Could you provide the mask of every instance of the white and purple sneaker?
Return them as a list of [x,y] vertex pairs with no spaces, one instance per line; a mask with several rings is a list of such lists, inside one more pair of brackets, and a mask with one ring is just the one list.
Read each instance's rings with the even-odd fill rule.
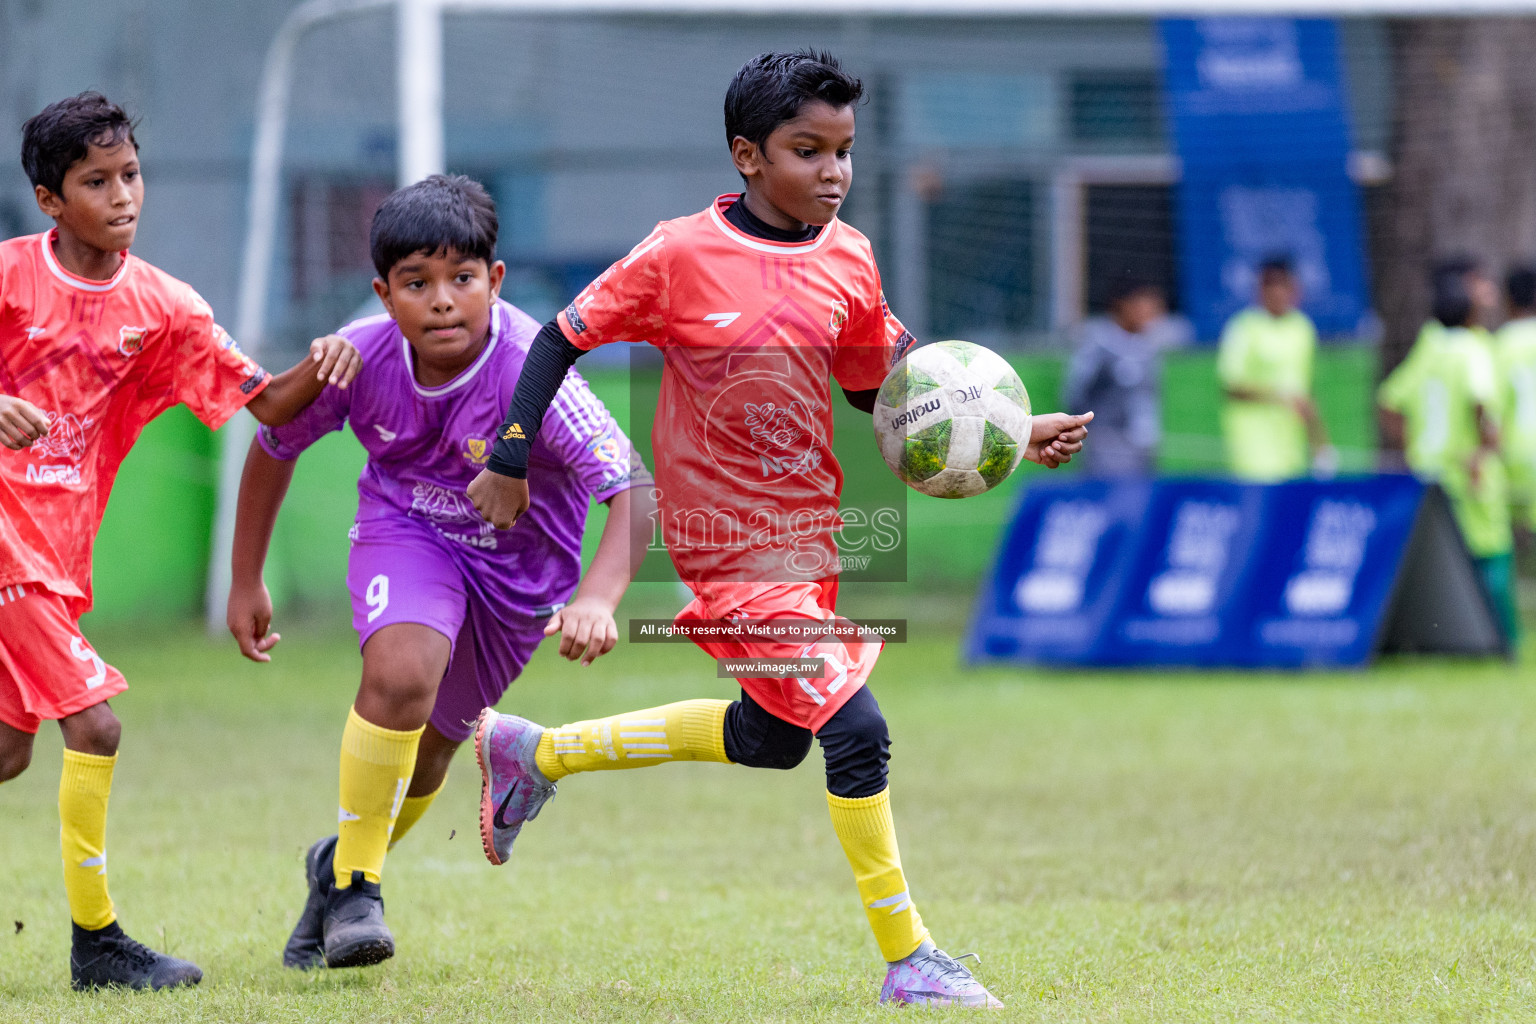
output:
[[926,941],[916,951],[903,960],[890,964],[880,995],[880,1003],[996,1009],[1003,1008],[1003,1003],[988,992],[957,959],[935,948],[931,942]]
[[536,751],[544,728],[518,716],[500,714],[486,707],[477,720],[474,737],[476,755],[482,774],[482,794],[480,812],[480,830],[484,851],[492,866],[505,863],[523,824],[536,817],[544,804],[556,794],[556,786],[537,768]]

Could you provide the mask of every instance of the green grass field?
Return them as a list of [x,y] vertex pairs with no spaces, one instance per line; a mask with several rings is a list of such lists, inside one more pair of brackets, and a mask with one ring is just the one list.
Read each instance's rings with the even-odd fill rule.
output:
[[[1515,1021],[1536,1019],[1536,704],[1527,666],[1400,661],[1360,675],[1072,675],[959,668],[952,629],[928,628],[884,656],[874,682],[895,734],[893,793],[908,874],[927,922],[950,952],[978,951],[981,978],[1008,1003],[1006,1019],[1037,1021]],[[576,777],[525,834],[508,868],[486,865],[476,835],[477,770],[462,755],[445,795],[390,859],[384,887],[399,954],[382,967],[337,973],[284,971],[277,955],[302,901],[301,850],[334,827],[336,745],[359,665],[349,634],[290,619],[276,664],[262,670],[187,630],[97,632],[98,647],[135,685],[115,706],[126,723],[109,839],[112,889],[131,934],[203,965],[204,985],[182,993],[76,995],[68,990],[66,917],[56,839],[57,730],[44,731],[30,773],[0,789],[0,1021],[839,1021],[892,1019],[874,1003],[882,969],[825,810],[818,753],[793,774],[696,764]],[[552,722],[728,691],[703,654],[683,646],[628,646],[586,671],[541,654],[502,706]]]

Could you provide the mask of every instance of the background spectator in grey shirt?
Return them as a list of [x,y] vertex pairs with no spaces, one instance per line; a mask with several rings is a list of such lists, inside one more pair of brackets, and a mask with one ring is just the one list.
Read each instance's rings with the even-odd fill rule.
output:
[[1168,316],[1164,296],[1158,287],[1137,277],[1125,276],[1117,279],[1110,290],[1108,315],[1090,318],[1082,325],[1068,373],[1063,402],[1065,409],[1076,411],[1091,409],[1095,411],[1093,451],[1084,450],[1084,470],[1098,476],[1149,475],[1154,472],[1161,433],[1161,359],[1163,352],[1184,342],[1186,332]]

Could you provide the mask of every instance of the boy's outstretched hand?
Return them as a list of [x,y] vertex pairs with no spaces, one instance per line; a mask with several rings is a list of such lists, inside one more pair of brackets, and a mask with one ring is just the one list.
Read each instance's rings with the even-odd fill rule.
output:
[[11,396],[0,395],[0,443],[12,450],[21,450],[29,447],[35,442],[48,434],[49,424],[47,417],[35,406],[23,399]]
[[263,582],[249,586],[233,585],[228,599],[226,619],[227,626],[239,645],[242,655],[255,662],[270,662],[270,656],[266,653],[280,641],[280,634],[269,631],[273,611],[270,595]]
[[530,504],[527,480],[504,475],[483,469],[467,487],[467,494],[478,512],[497,529],[510,529],[527,510]]
[[1032,418],[1031,438],[1024,457],[1051,470],[1071,460],[1072,456],[1082,449],[1088,426],[1095,414],[1089,413],[1078,415],[1056,413],[1037,415]]
[[546,637],[561,633],[560,655],[571,661],[580,660],[584,667],[596,659],[612,650],[617,643],[618,633],[613,611],[600,601],[578,597],[552,616],[544,631]]
[[316,379],[345,390],[363,366],[360,354],[350,341],[342,336],[333,334],[312,340],[310,347],[311,359],[317,364]]

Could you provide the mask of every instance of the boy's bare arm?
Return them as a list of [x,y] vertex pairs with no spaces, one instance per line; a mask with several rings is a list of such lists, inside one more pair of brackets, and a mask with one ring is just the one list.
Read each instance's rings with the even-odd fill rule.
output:
[[1469,470],[1471,482],[1476,486],[1481,485],[1482,469],[1485,460],[1498,458],[1499,452],[1499,435],[1497,425],[1482,403],[1474,403],[1474,413],[1479,435],[1479,444],[1471,456]]
[[350,341],[339,335],[330,335],[311,342],[310,355],[288,370],[274,377],[267,387],[250,401],[247,407],[260,422],[272,426],[280,426],[290,421],[313,402],[328,384],[344,390],[360,370],[362,365],[361,357]]
[[653,529],[652,515],[656,506],[651,486],[647,484],[621,492],[610,499],[608,518],[591,565],[581,582],[571,602],[552,617],[545,630],[545,636],[562,633],[560,655],[570,660],[580,660],[584,666],[612,650],[617,641],[617,628],[613,613],[647,552]]
[[277,516],[292,478],[294,462],[273,458],[253,439],[243,470],[238,496],[232,556],[232,583],[227,606],[227,625],[245,657],[258,662],[271,661],[268,652],[280,639],[280,634],[268,632],[272,616],[271,600],[263,579],[263,570]]
[[1260,388],[1249,385],[1240,385],[1230,384],[1223,387],[1224,396],[1230,400],[1261,403],[1286,404],[1289,400],[1273,389],[1267,388]]

